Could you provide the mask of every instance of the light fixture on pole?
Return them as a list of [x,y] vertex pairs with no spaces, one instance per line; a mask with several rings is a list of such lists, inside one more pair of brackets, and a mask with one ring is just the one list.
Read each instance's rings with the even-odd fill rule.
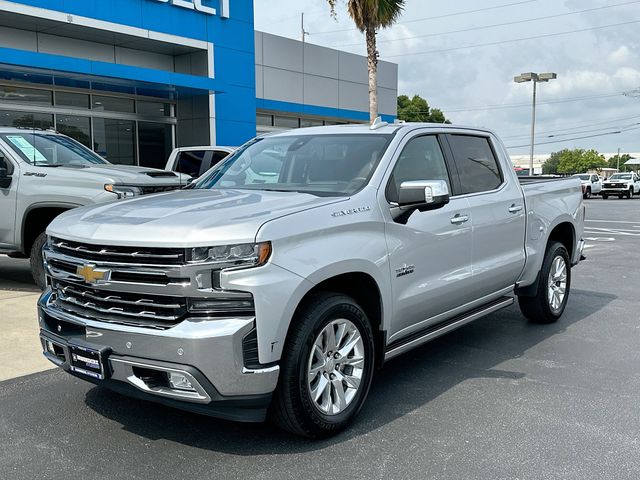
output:
[[514,81],[517,83],[533,82],[533,95],[532,112],[531,135],[530,160],[529,165],[529,174],[534,175],[534,164],[533,160],[534,156],[535,134],[536,106],[536,87],[538,82],[547,82],[557,78],[557,73],[541,73],[527,72],[514,77]]

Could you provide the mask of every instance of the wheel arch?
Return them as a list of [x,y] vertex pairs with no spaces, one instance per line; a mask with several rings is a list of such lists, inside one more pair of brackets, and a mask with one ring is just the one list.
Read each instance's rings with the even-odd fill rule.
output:
[[44,232],[53,219],[62,213],[77,207],[82,206],[77,204],[45,202],[31,205],[25,210],[22,221],[21,236],[21,252],[28,256],[34,242],[40,233]]

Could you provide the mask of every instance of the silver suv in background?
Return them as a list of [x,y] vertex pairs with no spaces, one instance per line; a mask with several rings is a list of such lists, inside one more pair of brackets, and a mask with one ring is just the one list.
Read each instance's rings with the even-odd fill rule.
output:
[[377,124],[372,127],[360,125],[311,128],[280,133],[250,141],[184,190],[74,210],[58,217],[49,227],[45,259],[51,287],[39,299],[40,336],[46,357],[72,375],[134,396],[201,413],[242,421],[263,421],[268,414],[279,426],[301,435],[320,437],[337,433],[354,419],[365,402],[375,369],[392,358],[463,325],[512,304],[517,296],[522,313],[534,323],[557,322],[569,300],[572,267],[582,259],[584,210],[580,181],[574,178],[517,177],[502,143],[491,131],[438,124]]
[[135,166],[113,165],[75,140],[52,131],[12,128],[0,128],[0,197],[2,201],[0,215],[0,252],[16,257],[30,258],[32,274],[37,285],[41,288],[45,288],[45,277],[42,259],[42,250],[46,237],[44,232],[51,221],[60,214],[75,207],[134,197],[140,195],[174,190],[187,183],[188,177],[171,172]]

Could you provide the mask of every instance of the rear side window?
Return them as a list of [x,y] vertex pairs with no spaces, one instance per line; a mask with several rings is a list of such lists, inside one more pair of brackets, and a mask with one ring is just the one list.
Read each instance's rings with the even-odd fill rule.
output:
[[207,151],[199,150],[201,151],[183,151],[179,153],[176,163],[175,171],[179,173],[187,174],[193,177],[197,177],[200,176],[200,172],[203,161]]
[[431,180],[445,180],[451,193],[451,187],[448,173],[443,154],[436,136],[432,135],[428,135],[411,139],[404,147],[398,159],[389,182],[386,193],[389,201],[398,202],[398,193],[401,183],[408,181]]
[[483,137],[464,135],[450,135],[448,138],[458,172],[461,185],[461,194],[468,194],[494,190],[500,186],[503,179],[495,156],[487,138]]

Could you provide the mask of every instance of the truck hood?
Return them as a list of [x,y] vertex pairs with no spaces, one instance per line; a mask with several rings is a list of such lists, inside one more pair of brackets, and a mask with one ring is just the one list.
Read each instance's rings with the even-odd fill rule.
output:
[[266,222],[294,213],[335,203],[343,202],[347,198],[321,197],[297,192],[274,192],[224,189],[220,190],[186,190],[154,195],[75,209],[58,216],[46,230],[49,235],[69,240],[102,245],[111,245],[161,247],[191,247],[253,242],[260,227]]
[[74,177],[79,181],[94,180],[105,183],[111,183],[141,186],[150,185],[173,185],[186,184],[190,177],[188,176],[156,169],[135,166],[123,165],[104,164],[102,165],[96,165],[83,168],[63,167],[54,168],[32,167],[36,168],[49,176],[64,176],[65,178]]

